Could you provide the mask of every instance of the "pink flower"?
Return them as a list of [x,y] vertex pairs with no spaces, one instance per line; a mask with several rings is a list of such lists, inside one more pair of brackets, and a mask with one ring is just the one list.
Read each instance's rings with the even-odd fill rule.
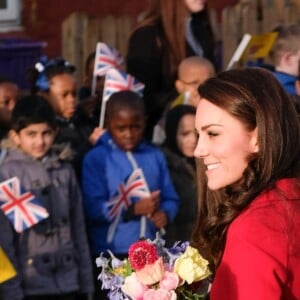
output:
[[178,287],[179,283],[179,278],[177,274],[173,272],[165,271],[165,272],[162,279],[159,284],[160,288],[161,288],[165,289],[169,291],[174,290]]
[[121,290],[133,300],[143,300],[143,296],[144,294],[148,289],[148,287],[142,284],[138,279],[136,275],[137,274],[133,272],[130,276],[126,277],[125,280],[124,284],[121,286]]
[[131,245],[128,252],[129,256],[128,258],[130,262],[131,267],[135,270],[139,270],[145,267],[145,265],[149,264],[153,264],[158,258],[158,256],[155,245],[151,244],[151,243],[145,240],[141,241],[139,241]]
[[143,268],[140,270],[136,271],[136,275],[139,281],[145,285],[151,285],[156,283],[160,281],[163,277],[164,271],[164,267],[162,257],[158,258],[153,264],[148,264]]
[[163,300],[176,300],[177,298],[175,291],[169,291],[161,288],[157,290],[151,289],[147,290],[144,294],[144,296],[143,300],[158,300],[156,299]]

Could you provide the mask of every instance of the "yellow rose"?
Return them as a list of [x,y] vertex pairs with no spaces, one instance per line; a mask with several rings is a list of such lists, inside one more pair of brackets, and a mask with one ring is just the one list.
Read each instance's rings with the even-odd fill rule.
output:
[[208,261],[203,258],[199,253],[198,250],[190,246],[188,246],[185,251],[180,257],[176,259],[174,266],[174,271],[184,280],[189,284],[193,282],[199,281],[204,279],[210,275],[211,273],[208,267]]

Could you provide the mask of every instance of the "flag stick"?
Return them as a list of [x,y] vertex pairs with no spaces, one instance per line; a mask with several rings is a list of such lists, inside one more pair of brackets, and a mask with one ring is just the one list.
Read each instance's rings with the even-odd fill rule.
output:
[[92,86],[91,92],[91,96],[95,96],[96,92],[96,90],[97,76],[95,75],[93,75]]
[[106,101],[102,98],[101,108],[99,122],[99,128],[103,128],[104,126],[105,113],[106,107]]
[[239,61],[243,53],[248,45],[249,42],[251,38],[251,35],[247,33],[245,33],[241,41],[235,51],[231,59],[226,68],[226,70],[230,70],[233,66],[235,63]]

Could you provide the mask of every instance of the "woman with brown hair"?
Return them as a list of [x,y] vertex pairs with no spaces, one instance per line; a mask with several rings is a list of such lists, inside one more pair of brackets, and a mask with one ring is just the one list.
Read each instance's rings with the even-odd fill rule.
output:
[[148,116],[146,132],[146,136],[151,140],[153,128],[162,115],[167,103],[175,98],[175,93],[174,83],[176,79],[178,65],[185,57],[197,55],[206,57],[214,63],[214,45],[213,36],[206,6],[206,0],[150,0],[149,4],[149,8],[143,20],[132,33],[129,40],[129,44],[127,56],[127,71],[145,84],[144,96],[146,107],[146,112]]
[[209,261],[214,277],[210,295],[210,299],[234,300],[239,299],[250,300],[300,299],[300,179],[300,123],[294,102],[276,79],[270,72],[260,68],[251,68],[224,72],[206,81],[198,90],[201,98],[196,113],[196,128],[199,138],[194,154],[199,162],[198,174],[199,192],[199,205],[198,220],[193,236],[193,243]]

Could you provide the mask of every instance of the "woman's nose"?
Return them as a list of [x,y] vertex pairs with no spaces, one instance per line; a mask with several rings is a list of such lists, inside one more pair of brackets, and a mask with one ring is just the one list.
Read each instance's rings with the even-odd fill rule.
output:
[[205,157],[205,156],[209,155],[209,151],[208,146],[202,138],[200,141],[200,137],[197,142],[196,147],[194,151],[194,157],[199,158]]

